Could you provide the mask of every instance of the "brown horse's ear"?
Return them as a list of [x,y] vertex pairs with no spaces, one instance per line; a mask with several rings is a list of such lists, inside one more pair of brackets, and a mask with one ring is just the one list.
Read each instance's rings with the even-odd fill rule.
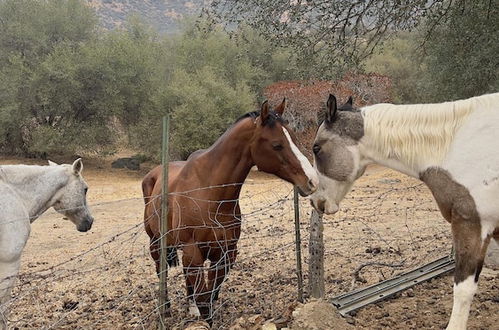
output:
[[336,98],[334,95],[330,94],[328,99],[327,102],[326,113],[326,117],[325,119],[327,123],[331,123],[335,120],[336,116],[337,108],[337,103]]
[[277,113],[281,116],[282,116],[285,109],[286,103],[286,98],[284,98],[279,106],[278,106],[273,110]]
[[268,117],[270,112],[270,108],[268,102],[268,100],[265,100],[262,105],[261,108],[260,115],[262,126],[263,126],[266,121]]

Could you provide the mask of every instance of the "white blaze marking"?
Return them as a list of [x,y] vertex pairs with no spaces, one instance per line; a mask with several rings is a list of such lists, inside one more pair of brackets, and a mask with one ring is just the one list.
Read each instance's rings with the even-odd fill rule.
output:
[[471,275],[463,281],[459,283],[454,285],[454,296],[453,307],[450,320],[446,330],[466,330],[466,326],[469,314],[471,304],[474,295],[477,290],[477,284],[474,280],[475,275]]
[[289,134],[289,133],[285,127],[282,127],[284,133],[291,147],[292,152],[294,153],[297,159],[298,159],[305,174],[311,181],[316,188],[319,182],[319,181],[317,173],[308,160],[300,151],[294,143],[291,138]]
[[189,300],[189,315],[195,317],[199,317],[200,315],[199,309],[198,308],[194,300],[190,299]]

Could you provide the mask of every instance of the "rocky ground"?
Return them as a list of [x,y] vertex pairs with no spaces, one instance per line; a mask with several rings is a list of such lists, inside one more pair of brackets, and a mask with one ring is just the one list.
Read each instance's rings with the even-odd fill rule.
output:
[[[79,329],[155,329],[157,324],[157,279],[148,250],[148,239],[142,228],[142,204],[140,182],[145,171],[111,169],[110,161],[85,161],[84,175],[90,186],[89,201],[96,221],[92,230],[86,233],[77,232],[74,226],[53,211],[49,211],[33,224],[31,235],[23,256],[20,278],[14,292],[9,319],[12,328]],[[291,186],[273,177],[252,171],[240,196],[244,218],[237,262],[222,289],[215,313],[213,329],[252,329],[266,327],[301,329],[442,329],[448,320],[452,299],[452,275],[444,276],[414,287],[388,300],[366,307],[346,318],[337,315],[330,304],[317,302],[303,306],[296,303],[296,267]],[[418,182],[402,175],[379,167],[371,167],[356,185],[335,216],[324,218],[326,294],[328,298],[377,282],[450,253],[450,228],[440,215],[427,189]],[[497,272],[485,270],[471,311],[469,329],[494,329],[499,323],[499,284]],[[177,267],[169,272],[169,295],[172,303],[171,316],[164,320],[170,329],[183,329],[193,320],[188,316],[181,269]],[[308,223],[311,209],[304,199],[301,204],[301,220],[304,278],[307,284],[308,251]],[[30,160],[4,159],[0,164],[25,162]]]

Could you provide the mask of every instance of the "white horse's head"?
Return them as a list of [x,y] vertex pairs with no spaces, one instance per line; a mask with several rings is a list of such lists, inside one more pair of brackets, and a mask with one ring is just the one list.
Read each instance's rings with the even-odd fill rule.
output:
[[359,147],[359,141],[364,135],[362,114],[352,107],[352,101],[351,97],[344,105],[337,107],[336,98],[330,94],[327,104],[325,119],[318,129],[314,143],[313,149],[314,157],[314,167],[318,170],[320,182],[318,189],[310,198],[312,205],[320,212],[331,214],[336,213],[339,209],[339,204],[351,188],[355,180],[357,179],[364,173],[365,167],[361,162]]
[[57,192],[53,199],[53,206],[56,211],[64,215],[76,225],[78,231],[85,232],[91,228],[94,220],[90,213],[88,206],[86,197],[88,189],[88,186],[83,178],[81,174],[83,167],[81,158],[79,158],[71,165],[67,164],[59,165],[53,162],[49,161],[49,166],[62,166],[66,168],[66,173],[68,177],[67,183]]

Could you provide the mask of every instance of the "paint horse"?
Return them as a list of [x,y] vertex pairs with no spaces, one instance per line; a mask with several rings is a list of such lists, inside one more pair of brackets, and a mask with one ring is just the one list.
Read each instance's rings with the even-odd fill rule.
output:
[[[167,240],[169,248],[168,253],[168,263],[174,266],[176,246],[182,250],[182,260],[191,314],[200,315],[209,322],[212,322],[212,307],[218,296],[222,283],[236,260],[237,244],[241,230],[241,213],[238,200],[242,185],[252,167],[256,165],[261,170],[275,175],[297,186],[303,195],[308,195],[314,192],[318,183],[317,174],[307,159],[297,148],[293,134],[286,125],[282,117],[285,107],[285,99],[273,112],[266,101],[259,112],[248,113],[239,119],[208,149],[195,152],[186,161],[170,163],[168,183],[168,229]],[[143,180],[143,191],[146,205],[144,214],[145,228],[150,238],[150,251],[159,273],[159,251],[161,200],[162,182],[161,167],[155,167]],[[205,260],[211,261],[207,272],[208,277],[205,283],[203,267]]]
[[319,211],[331,214],[338,211],[339,204],[351,187],[354,181],[360,177],[369,163],[377,163],[419,179],[429,187],[445,219],[451,223],[456,261],[453,309],[447,329],[465,329],[473,296],[477,290],[477,283],[490,238],[499,239],[499,92],[459,101],[435,104],[394,105],[390,104],[379,104],[365,107],[357,111],[342,111],[337,109],[335,96],[330,95],[327,102],[326,119],[318,129],[313,147],[315,166],[319,173],[320,183],[317,191],[311,198],[313,206]]
[[7,329],[7,304],[10,299],[10,293],[19,271],[21,255],[30,233],[30,224],[51,207],[68,218],[75,224],[78,231],[85,232],[91,228],[93,220],[87,205],[86,196],[88,188],[81,174],[83,167],[81,159],[77,159],[73,164],[58,165],[50,161],[48,166],[20,165],[6,165],[0,166],[0,329]]

